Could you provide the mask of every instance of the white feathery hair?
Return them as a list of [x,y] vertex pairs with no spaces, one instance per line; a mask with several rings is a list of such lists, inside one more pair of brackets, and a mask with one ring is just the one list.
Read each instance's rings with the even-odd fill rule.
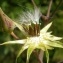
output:
[[39,24],[39,20],[41,15],[40,12],[41,11],[37,8],[35,8],[34,11],[30,12],[30,11],[23,12],[22,16],[21,14],[20,16],[20,20],[21,24],[31,24],[31,22],[35,24],[37,24],[35,23]]

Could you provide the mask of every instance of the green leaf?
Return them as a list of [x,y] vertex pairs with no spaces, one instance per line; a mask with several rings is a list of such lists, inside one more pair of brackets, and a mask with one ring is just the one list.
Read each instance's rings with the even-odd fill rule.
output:
[[30,44],[27,51],[27,62],[25,63],[29,63],[29,59],[31,54],[36,47],[35,48],[34,44]]
[[42,50],[45,51],[45,47],[43,43],[40,43],[38,47],[37,48]]
[[57,41],[62,39],[62,37],[57,37],[53,35],[52,36],[50,32],[48,32],[44,34],[46,35],[45,38],[46,40]]
[[49,54],[47,48],[45,52],[46,52],[47,63],[49,63]]
[[53,36],[52,35],[51,40],[55,41],[53,40],[61,40],[63,38],[59,37]]
[[22,40],[20,40],[8,41],[1,44],[0,45],[12,44],[24,44],[26,41],[26,39]]
[[24,44],[20,51],[19,51],[16,59],[17,61],[17,59],[21,54],[22,52],[28,48],[27,42],[26,44]]
[[63,48],[63,44],[58,41],[53,41],[55,42],[48,41],[47,45],[54,47],[56,47]]
[[41,33],[46,33],[52,24],[52,22],[50,23],[43,28],[40,32]]
[[37,48],[42,50],[45,51],[46,51],[45,47],[48,49],[54,49],[54,48],[48,45],[42,43],[41,42]]

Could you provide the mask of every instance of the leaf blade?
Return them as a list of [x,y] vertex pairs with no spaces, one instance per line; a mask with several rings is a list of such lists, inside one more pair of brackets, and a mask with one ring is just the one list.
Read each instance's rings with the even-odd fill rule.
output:
[[55,42],[48,41],[48,45],[54,47],[56,47],[63,48],[63,44],[58,41],[53,41]]
[[5,42],[1,44],[0,45],[12,44],[24,44],[26,41],[26,39],[22,40],[21,40],[9,41]]
[[46,53],[47,63],[49,63],[49,54],[47,49],[46,48]]
[[26,63],[29,63],[29,59],[31,54],[36,47],[35,48],[34,44],[32,44],[28,47],[27,54],[27,59]]
[[46,33],[52,24],[52,22],[50,23],[43,28],[40,32],[41,33]]

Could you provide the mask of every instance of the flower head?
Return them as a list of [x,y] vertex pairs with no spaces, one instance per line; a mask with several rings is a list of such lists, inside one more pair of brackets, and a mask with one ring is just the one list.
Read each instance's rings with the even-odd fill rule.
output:
[[[40,12],[39,9],[35,9],[34,12],[29,12],[28,11],[23,13],[23,15],[22,14],[20,19],[21,20],[21,24],[24,24],[27,25],[33,23],[34,25],[31,25],[29,26],[29,29],[28,29],[30,33],[29,34],[31,35],[31,37],[30,36],[27,36],[27,38],[26,39],[22,39],[23,40],[9,41],[2,44],[1,44],[0,45],[4,45],[4,44],[25,44],[23,46],[19,52],[17,56],[17,58],[20,56],[21,53],[22,53],[24,50],[27,49],[27,63],[29,62],[29,59],[31,54],[33,52],[34,49],[38,48],[38,49],[41,49],[41,50],[46,51],[46,54],[47,54],[47,63],[48,63],[49,60],[48,57],[50,57],[48,56],[49,54],[48,54],[48,49],[53,49],[55,47],[63,48],[63,45],[59,42],[60,39],[63,39],[61,37],[56,37],[57,36],[51,35],[51,33],[50,32],[47,32],[50,27],[52,23],[50,23],[46,26],[43,29],[39,30],[39,25],[38,24],[39,24]],[[17,26],[21,31],[22,27],[20,25],[17,25],[17,23],[15,23]],[[40,31],[40,35],[38,35],[39,32]],[[38,30],[39,30],[39,31]],[[38,35],[38,36],[37,35]]]
[[38,36],[31,37],[27,37],[27,39],[20,40],[14,41],[4,42],[6,43],[0,44],[0,45],[9,44],[17,44],[15,43],[20,44],[24,44],[20,51],[19,52],[17,56],[17,59],[19,57],[22,52],[26,49],[27,49],[27,63],[29,62],[29,60],[30,56],[33,51],[33,50],[37,48],[42,50],[45,51],[46,51],[47,59],[47,63],[48,63],[49,59],[48,60],[49,55],[48,57],[49,53],[48,55],[48,49],[53,49],[55,47],[63,48],[63,45],[58,41],[62,39],[61,37],[57,37],[53,35],[51,35],[51,32],[47,32],[47,31],[50,27],[52,23],[50,23],[41,30],[40,31],[40,35]]

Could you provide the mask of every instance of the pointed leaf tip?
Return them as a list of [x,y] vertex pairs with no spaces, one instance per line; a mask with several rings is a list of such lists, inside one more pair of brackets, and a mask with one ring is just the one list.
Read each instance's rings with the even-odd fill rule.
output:
[[19,57],[22,53],[22,52],[28,48],[28,45],[25,44],[20,50],[17,55],[16,59],[20,58]]
[[0,44],[1,45],[13,44],[24,44],[26,41],[26,39],[22,40],[21,40],[9,41],[5,42]]
[[43,28],[40,32],[43,33],[44,31],[44,33],[48,31],[48,30],[52,24],[52,22],[51,22]]
[[29,63],[29,60],[31,55],[33,51],[36,47],[35,48],[34,44],[30,44],[29,48],[28,46],[27,55],[27,59],[26,63]]

